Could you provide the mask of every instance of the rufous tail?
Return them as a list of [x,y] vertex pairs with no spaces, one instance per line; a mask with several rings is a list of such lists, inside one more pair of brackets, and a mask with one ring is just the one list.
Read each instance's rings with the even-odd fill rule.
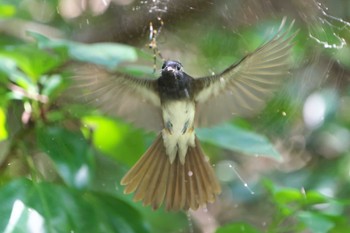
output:
[[181,163],[178,155],[172,164],[166,154],[162,136],[160,133],[155,141],[138,161],[121,180],[121,184],[126,186],[124,192],[126,194],[134,192],[134,201],[138,201],[142,200],[144,205],[152,205],[153,209],[159,208],[164,201],[166,210],[170,210],[174,211],[191,209],[195,210],[200,206],[205,204],[214,202],[221,189],[213,170],[208,160],[201,149],[199,141],[195,137],[195,147],[189,147],[186,155],[184,164]]

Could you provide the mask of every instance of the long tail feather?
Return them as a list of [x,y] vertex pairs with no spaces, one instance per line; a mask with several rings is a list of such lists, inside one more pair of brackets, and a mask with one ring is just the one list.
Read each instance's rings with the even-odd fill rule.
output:
[[201,148],[197,137],[195,140],[195,147],[189,147],[185,158],[185,162],[183,165],[177,155],[173,163],[170,162],[166,152],[161,134],[159,134],[155,141],[140,159],[122,179],[121,184],[126,186],[123,193],[130,193],[135,192],[134,199],[136,201],[142,200],[144,205],[152,205],[153,209],[159,208],[164,201],[165,209],[174,211],[192,209],[194,210],[201,206],[215,201],[216,197],[221,191],[220,186],[215,176],[212,168]]

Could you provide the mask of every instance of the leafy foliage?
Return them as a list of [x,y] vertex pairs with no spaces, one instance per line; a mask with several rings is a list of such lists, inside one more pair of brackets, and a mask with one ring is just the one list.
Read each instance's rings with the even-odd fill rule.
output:
[[[0,37],[0,231],[8,233],[15,232],[157,232],[196,232],[196,220],[192,226],[191,213],[167,213],[162,210],[155,212],[132,201],[130,196],[123,195],[119,182],[129,167],[133,165],[154,138],[154,134],[145,132],[119,119],[106,116],[97,109],[61,100],[71,80],[70,74],[63,69],[68,62],[84,62],[97,64],[107,69],[120,71],[135,75],[152,75],[152,56],[137,48],[126,44],[105,42],[90,44],[80,43],[70,39],[54,39],[35,32],[27,32],[27,40],[10,34]],[[349,187],[350,113],[348,109],[350,92],[349,85],[324,87],[319,80],[295,80],[288,82],[288,88],[278,93],[261,115],[249,120],[238,120],[208,129],[197,129],[198,135],[213,163],[224,159],[245,166],[247,173],[257,173],[256,168],[287,160],[295,161],[310,160],[310,166],[291,165],[287,171],[270,169],[264,176],[266,180],[251,179],[261,184],[253,187],[255,195],[246,195],[247,183],[223,180],[223,191],[222,200],[208,207],[217,212],[225,212],[216,219],[223,225],[218,227],[216,233],[241,232],[253,233],[264,232],[311,232],[315,233],[338,232],[349,232]],[[233,39],[233,33],[215,26],[199,25],[198,30],[206,35],[201,37],[190,37],[199,49],[199,59],[183,58],[211,64],[215,72],[240,59],[247,51],[251,51],[264,41],[266,31],[280,22],[274,21],[265,21],[256,27],[239,28],[240,38]],[[313,59],[310,39],[305,41],[308,31],[302,27],[296,39],[293,59],[296,65],[303,66],[308,78],[322,74],[321,67],[309,67],[301,61]],[[30,12],[27,1],[16,0],[0,2],[0,19],[34,22],[40,17]],[[307,125],[305,108],[307,101],[322,108],[324,112],[316,125]],[[348,72],[350,61],[347,46],[335,53],[326,52],[324,56],[331,60],[335,59],[346,68],[341,72]],[[74,30],[67,20],[52,12],[50,22],[55,28],[68,34]],[[335,43],[339,39],[328,24],[315,27],[314,33],[322,33],[320,39],[325,40],[330,36],[330,42]],[[60,1],[36,1],[37,6],[55,9]],[[184,31],[182,37],[187,39],[189,33],[183,25]],[[244,214],[242,209],[257,208]],[[240,215],[234,218],[224,217],[234,215],[237,211]],[[236,206],[243,206],[238,212]],[[300,154],[309,156],[299,158]],[[235,207],[229,206],[233,202]]]
[[3,217],[0,224],[4,232],[35,232],[36,229],[42,232],[69,232],[73,230],[79,232],[149,232],[137,211],[124,202],[110,195],[88,191],[82,191],[74,190],[50,183],[42,182],[38,183],[25,179],[18,179],[2,187],[0,201],[2,203],[1,214]]

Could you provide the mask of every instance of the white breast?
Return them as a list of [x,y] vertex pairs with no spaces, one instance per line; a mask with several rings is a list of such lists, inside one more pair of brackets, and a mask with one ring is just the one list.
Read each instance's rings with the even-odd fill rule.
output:
[[166,103],[163,107],[163,112],[162,112],[165,129],[162,132],[164,143],[166,150],[171,162],[173,162],[177,154],[180,156],[180,160],[184,163],[187,150],[188,146],[194,146],[194,136],[193,125],[195,114],[195,104],[191,102],[187,101],[172,101]]

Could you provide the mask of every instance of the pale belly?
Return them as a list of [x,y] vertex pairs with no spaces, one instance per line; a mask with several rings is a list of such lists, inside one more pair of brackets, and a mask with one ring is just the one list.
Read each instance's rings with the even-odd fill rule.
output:
[[166,103],[163,107],[162,114],[165,128],[162,130],[162,134],[166,152],[169,157],[171,164],[175,159],[177,154],[181,162],[184,163],[186,154],[189,146],[195,147],[195,136],[193,128],[194,119],[195,115],[195,104],[188,101],[172,101]]

